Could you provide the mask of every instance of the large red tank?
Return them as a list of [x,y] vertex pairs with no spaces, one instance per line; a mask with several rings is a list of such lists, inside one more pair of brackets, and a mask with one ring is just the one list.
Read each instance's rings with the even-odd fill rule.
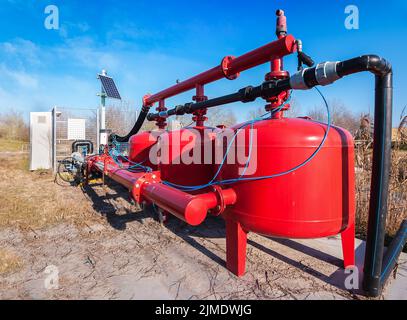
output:
[[153,169],[153,170],[157,170],[157,160],[151,158],[150,151],[153,146],[157,143],[157,139],[158,135],[157,132],[145,131],[132,136],[131,136],[129,140],[129,158],[131,162],[143,164],[143,166],[147,166]]
[[[289,238],[317,238],[341,234],[345,267],[354,265],[354,230],[355,208],[354,151],[352,136],[346,130],[336,127],[331,127],[325,143],[318,154],[307,164],[291,173],[270,179],[238,182],[230,185],[237,193],[237,203],[227,209],[223,216],[226,220],[227,240],[227,268],[237,275],[243,275],[245,271],[245,260],[247,235],[250,231],[269,236]],[[320,144],[327,129],[326,125],[306,119],[283,119],[266,120],[255,123],[253,128],[257,130],[257,157],[253,157],[251,161],[257,161],[257,168],[254,174],[246,177],[261,177],[280,173],[291,169],[307,160]],[[219,180],[230,179],[239,177],[238,168],[245,167],[244,163],[239,165],[224,164]],[[244,148],[247,156],[249,147],[251,126],[246,126],[245,131],[245,143],[237,147]]]
[[[216,135],[215,132],[220,129],[205,127],[192,127],[190,128],[184,128],[167,132],[167,134],[159,137],[158,143],[162,145],[159,158],[159,168],[162,180],[172,183],[184,186],[195,186],[207,184],[214,177],[213,154],[213,142]],[[193,159],[194,152],[196,152],[195,156],[199,160]],[[209,156],[209,160],[204,158]],[[194,147],[198,144],[198,148]]]
[[[337,127],[331,127],[324,145],[318,154],[308,164],[293,172],[276,178],[254,181],[239,182],[231,186],[236,191],[238,200],[234,207],[228,210],[228,216],[240,222],[244,229],[266,235],[293,238],[312,238],[323,237],[337,234],[345,230],[354,219],[355,204],[354,187],[354,155],[353,140],[351,134],[345,130]],[[322,140],[326,130],[326,125],[309,120],[298,118],[285,118],[265,120],[255,123],[254,128],[257,132],[257,167],[255,174],[245,177],[257,177],[271,175],[286,171],[304,162],[316,149]],[[245,165],[224,165],[219,180],[239,177],[238,168]],[[245,129],[246,138],[244,146],[247,156],[250,142],[249,125]],[[256,161],[253,156],[252,161]]]

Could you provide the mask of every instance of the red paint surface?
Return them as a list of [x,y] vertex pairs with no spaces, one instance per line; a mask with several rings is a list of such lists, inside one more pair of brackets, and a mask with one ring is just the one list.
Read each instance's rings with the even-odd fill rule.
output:
[[[161,161],[159,165],[162,180],[180,185],[193,186],[205,184],[209,182],[215,174],[213,162],[213,142],[214,136],[212,133],[219,129],[212,129],[205,127],[192,127],[193,131],[187,128],[179,130],[172,131],[166,136],[164,141],[164,136],[160,137],[160,143],[164,144],[168,144],[168,149],[164,148],[161,154]],[[200,153],[200,164],[185,164],[182,158],[183,153],[192,155],[195,151]],[[204,158],[206,153],[205,148],[210,149],[212,154],[207,165]],[[200,144],[199,150],[193,150],[196,143]],[[166,155],[164,150],[169,150]],[[169,163],[165,160],[169,158]]]
[[129,140],[129,158],[132,162],[141,164],[148,167],[152,168],[153,170],[157,170],[156,160],[152,160],[150,157],[150,151],[152,146],[156,144],[157,140],[157,134],[151,134],[151,131],[145,131],[132,136]]
[[[346,130],[332,126],[324,146],[311,162],[294,172],[280,177],[257,181],[240,182],[232,185],[237,194],[238,201],[235,206],[227,211],[227,217],[239,222],[245,230],[272,236],[294,238],[315,238],[333,235],[340,233],[353,224],[355,207],[354,155],[352,137]],[[257,131],[257,172],[250,177],[276,174],[290,169],[303,162],[313,153],[320,143],[324,135],[326,129],[325,125],[313,121],[302,119],[275,119],[258,122],[254,126]],[[237,165],[224,165],[220,179],[229,179],[239,176]],[[245,149],[248,155],[249,125],[246,129],[246,145],[240,147]]]
[[[296,50],[294,37],[288,34],[287,36],[272,42],[265,45],[231,60],[228,66],[228,74],[233,75],[246,70],[265,63],[269,61],[273,57],[282,57],[291,54]],[[204,85],[215,81],[225,77],[221,62],[219,65],[184,81],[150,96],[146,97],[145,105],[151,105],[156,102],[195,88],[197,84]]]

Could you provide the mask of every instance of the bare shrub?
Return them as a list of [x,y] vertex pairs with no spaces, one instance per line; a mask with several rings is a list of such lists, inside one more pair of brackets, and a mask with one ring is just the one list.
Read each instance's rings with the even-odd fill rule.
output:
[[20,112],[14,111],[13,110],[6,113],[0,114],[0,138],[11,140],[16,140],[29,141],[29,126]]
[[[388,236],[394,236],[403,220],[407,218],[407,151],[401,149],[399,144],[395,144],[392,150],[391,157],[391,167],[389,193],[388,206],[388,212],[386,226],[386,232]],[[367,227],[369,204],[371,176],[372,150],[372,139],[371,134],[367,139],[356,141],[355,149],[356,167],[356,229],[358,235],[366,236]],[[363,120],[360,125],[363,126]]]
[[392,137],[395,139],[398,146],[403,148],[405,149],[407,145],[407,115],[405,114],[406,112],[407,106],[405,106],[402,111],[401,115],[400,116],[400,124],[396,132],[395,137]]

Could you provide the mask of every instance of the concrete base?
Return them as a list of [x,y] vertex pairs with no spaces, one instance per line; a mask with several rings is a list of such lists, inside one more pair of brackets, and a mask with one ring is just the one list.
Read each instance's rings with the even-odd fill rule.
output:
[[[318,239],[306,240],[271,239],[281,244],[286,246],[288,251],[295,250],[307,255],[318,258],[323,262],[334,262],[335,258],[342,259],[342,250],[340,237],[334,237]],[[407,253],[401,253],[398,263],[398,267],[390,277],[383,291],[382,298],[387,299],[407,300]],[[358,279],[359,280],[358,289],[350,290],[357,295],[364,295],[362,290],[363,270],[365,247],[365,242],[356,238],[355,247],[355,262],[359,274]],[[345,279],[350,276],[350,272],[347,274],[343,268],[339,268],[328,276],[321,276],[317,277],[338,288],[349,291],[345,286]]]

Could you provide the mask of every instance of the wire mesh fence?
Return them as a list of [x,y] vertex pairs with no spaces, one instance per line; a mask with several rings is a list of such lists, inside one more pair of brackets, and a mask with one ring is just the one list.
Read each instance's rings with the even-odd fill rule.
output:
[[[110,132],[115,133],[119,136],[128,134],[136,122],[138,113],[138,109],[133,101],[123,100],[109,100],[106,107],[106,129]],[[121,143],[116,145],[117,151],[126,156],[128,155],[128,143]]]
[[55,107],[53,110],[53,167],[55,171],[59,161],[71,155],[73,151],[72,146],[75,141],[82,140],[88,140],[92,142],[95,151],[98,150],[99,141],[98,140],[99,123],[98,116],[98,108],[83,108],[61,107]]

